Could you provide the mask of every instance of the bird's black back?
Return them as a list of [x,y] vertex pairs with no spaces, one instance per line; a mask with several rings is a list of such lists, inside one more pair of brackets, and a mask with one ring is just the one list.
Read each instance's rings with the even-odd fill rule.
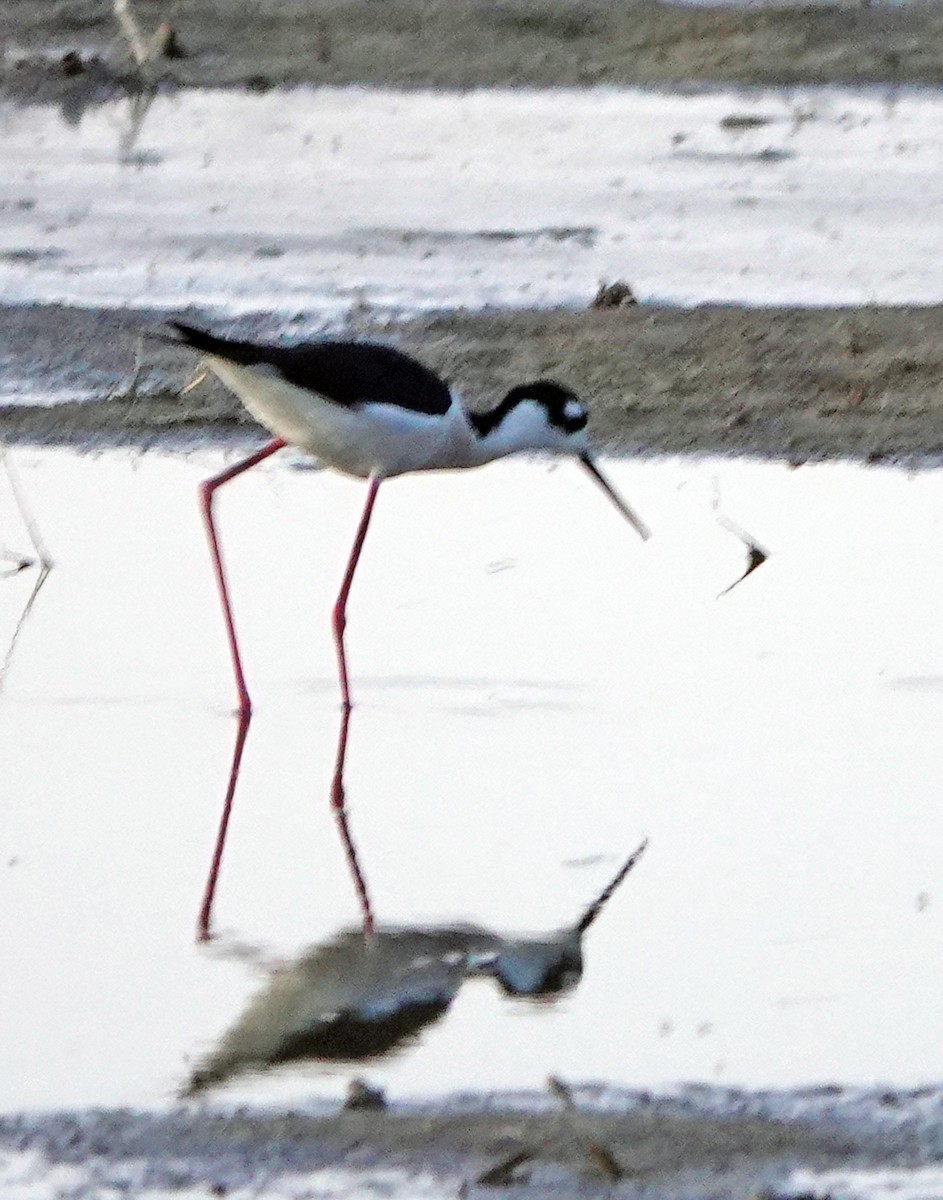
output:
[[284,347],[226,339],[177,321],[171,323],[181,336],[185,345],[243,366],[267,365],[277,371],[286,382],[312,391],[339,405],[353,407],[366,402],[380,402],[428,415],[444,415],[450,407],[451,395],[448,387],[435,373],[416,360],[391,346],[377,343],[328,340]]

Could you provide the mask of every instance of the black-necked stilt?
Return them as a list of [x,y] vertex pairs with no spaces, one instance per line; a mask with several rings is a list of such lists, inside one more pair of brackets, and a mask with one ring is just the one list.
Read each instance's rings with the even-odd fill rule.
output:
[[495,408],[482,414],[468,411],[433,371],[389,345],[343,341],[323,341],[286,347],[230,340],[174,320],[179,342],[201,353],[215,373],[276,438],[260,450],[202,484],[202,506],[225,618],[241,713],[251,711],[212,509],[215,489],[291,443],[339,471],[369,480],[367,497],[332,616],[343,704],[351,705],[343,636],[347,599],[380,484],[386,478],[410,472],[475,467],[516,452],[532,450],[576,456],[642,538],[649,536],[646,527],[600,472],[589,453],[586,440],[587,409],[574,393],[555,381],[539,380],[514,387]]

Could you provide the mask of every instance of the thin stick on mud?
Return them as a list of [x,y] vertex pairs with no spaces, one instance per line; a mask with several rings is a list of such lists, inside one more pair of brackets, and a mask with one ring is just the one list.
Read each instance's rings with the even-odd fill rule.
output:
[[474,1181],[475,1186],[484,1187],[504,1188],[512,1185],[515,1181],[515,1172],[522,1166],[536,1158],[543,1146],[532,1149],[524,1149],[516,1151],[480,1174]]
[[626,1174],[602,1139],[590,1119],[578,1109],[571,1090],[567,1084],[556,1076],[548,1076],[547,1086],[553,1096],[561,1101],[565,1118],[579,1146],[591,1159],[596,1167],[609,1181],[614,1183],[622,1180]]
[[[582,1153],[588,1156],[596,1169],[612,1184],[625,1179],[625,1172],[605,1143],[589,1118],[577,1108],[571,1088],[559,1078],[551,1075],[547,1080],[547,1086],[552,1095],[562,1103],[562,1112],[570,1134]],[[517,1173],[522,1166],[535,1160],[553,1147],[556,1138],[546,1138],[537,1144],[516,1150],[480,1174],[474,1181],[474,1186],[503,1188],[508,1187],[519,1181]]]
[[198,388],[208,377],[210,372],[208,367],[199,367],[186,384],[181,388],[177,394],[178,398],[182,398]]

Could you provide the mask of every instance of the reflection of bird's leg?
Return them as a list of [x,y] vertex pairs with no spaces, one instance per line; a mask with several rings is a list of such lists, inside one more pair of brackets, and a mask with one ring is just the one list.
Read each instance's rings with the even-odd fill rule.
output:
[[[355,572],[364,543],[377,494],[382,478],[373,475],[369,482],[368,493],[339,593],[333,609],[333,627],[342,695],[342,703],[346,711],[351,707],[348,673],[344,641],[344,632],[346,624],[346,605]],[[346,729],[344,735],[346,740]]]
[[374,933],[373,915],[365,878],[360,868],[358,856],[350,831],[345,808],[346,800],[343,775],[345,766],[350,717],[350,705],[344,704],[342,711],[331,790],[331,807],[361,910],[363,935],[366,939]]
[[202,942],[211,939],[210,924],[211,912],[221,864],[244,748],[251,720],[251,709],[239,711],[236,738],[218,831],[210,868],[206,881],[198,919],[197,939]]
[[217,488],[270,456],[286,444],[282,438],[276,438],[252,455],[202,483],[200,487],[200,503],[214,567],[214,571],[223,611],[238,696],[238,710],[241,717],[248,717],[251,713],[251,702],[246,685],[236,634],[229,592],[217,533],[213,516],[213,498]]
[[342,709],[341,722],[338,735],[334,769],[331,790],[331,805],[334,810],[343,811],[346,801],[343,778],[345,765],[349,731],[350,709],[346,707]]

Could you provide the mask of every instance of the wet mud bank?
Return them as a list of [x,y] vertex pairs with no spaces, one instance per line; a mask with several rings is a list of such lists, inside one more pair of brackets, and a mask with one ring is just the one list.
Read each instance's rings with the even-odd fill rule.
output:
[[[155,73],[173,85],[265,88],[280,84],[380,84],[389,86],[462,88],[499,86],[674,85],[695,81],[777,85],[823,82],[943,84],[943,15],[931,6],[851,5],[692,8],[647,2],[615,6],[600,0],[390,0],[330,0],[316,6],[288,0],[263,5],[192,0],[185,6],[170,6],[163,0],[137,0],[135,8],[146,31],[171,14],[183,55],[155,63]],[[0,63],[0,95],[27,101],[81,103],[83,96],[97,96],[135,81],[114,44],[117,28],[109,6],[96,0],[57,0],[39,6],[29,0],[6,0],[3,17],[7,50]]]
[[[706,1180],[715,1197],[784,1197],[817,1194],[814,1181],[830,1172],[860,1173],[891,1168],[903,1176],[930,1162],[941,1131],[925,1121],[880,1122],[871,1114],[851,1120],[834,1112],[843,1106],[841,1089],[822,1089],[805,1107],[816,1110],[815,1122],[753,1111],[767,1102],[742,1093],[737,1106],[703,1088],[700,1102],[679,1096],[635,1095],[626,1111],[599,1110],[580,1113],[579,1130],[535,1096],[523,1108],[501,1101],[470,1104],[459,1098],[436,1109],[412,1106],[379,1111],[314,1113],[242,1109],[234,1113],[180,1109],[163,1114],[108,1111],[0,1118],[0,1149],[29,1156],[34,1181],[63,1167],[90,1172],[89,1184],[133,1187],[137,1195],[166,1188],[178,1191],[199,1187],[219,1196],[250,1185],[281,1195],[346,1195],[352,1184],[389,1195],[424,1195],[572,1195],[619,1195],[675,1198],[703,1196]],[[586,1149],[586,1138],[609,1154],[608,1179]],[[897,1106],[899,1097],[885,1095],[883,1102],[870,1097],[864,1107]],[[769,1108],[796,1107],[795,1098],[769,1097]],[[520,1163],[501,1174],[496,1168],[519,1157]],[[717,1102],[728,1111],[707,1112]]]
[[[910,463],[938,461],[943,453],[943,311],[940,307],[779,309],[707,306],[690,310],[637,305],[606,311],[446,312],[385,326],[361,317],[345,332],[394,342],[442,373],[464,396],[486,408],[521,379],[548,376],[567,382],[591,403],[595,441],[611,451],[653,454],[709,453],[774,457],[796,462],[834,458]],[[192,356],[140,334],[161,327],[162,314],[36,305],[0,307],[0,338],[12,350],[0,372],[7,400],[0,407],[0,440],[5,444],[72,444],[83,447],[257,440],[261,433],[231,394],[210,380],[181,395],[196,366]],[[291,327],[273,325],[271,317],[251,315],[228,327],[250,336],[291,336]],[[90,398],[46,406],[17,401],[17,394],[84,392]]]

